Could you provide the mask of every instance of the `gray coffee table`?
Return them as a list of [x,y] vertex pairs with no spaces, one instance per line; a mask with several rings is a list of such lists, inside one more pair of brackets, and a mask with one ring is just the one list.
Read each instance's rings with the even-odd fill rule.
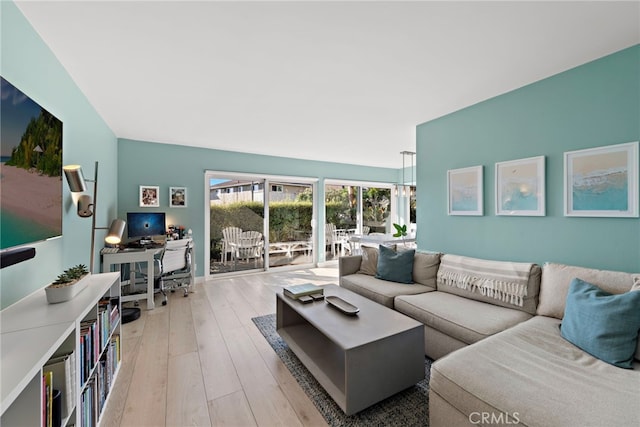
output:
[[335,285],[325,285],[324,290],[325,295],[336,295],[360,309],[356,316],[348,316],[321,300],[305,304],[284,296],[281,289],[277,294],[277,331],[300,360],[347,415],[351,415],[417,383],[425,377],[424,366],[424,336],[422,323],[359,295]]

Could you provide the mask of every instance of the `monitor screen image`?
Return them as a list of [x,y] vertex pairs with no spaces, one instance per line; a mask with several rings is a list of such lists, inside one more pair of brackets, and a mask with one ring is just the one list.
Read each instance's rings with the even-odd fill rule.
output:
[[145,213],[129,212],[127,215],[127,234],[129,239],[137,239],[135,238],[149,239],[153,236],[161,235],[165,235],[166,231],[165,216],[165,212],[155,212]]

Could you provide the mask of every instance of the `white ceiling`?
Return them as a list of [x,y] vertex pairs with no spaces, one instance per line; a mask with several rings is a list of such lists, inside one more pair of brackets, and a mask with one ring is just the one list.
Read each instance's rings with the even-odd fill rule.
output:
[[397,2],[350,2],[142,1],[19,1],[15,2],[115,134],[123,138],[272,155],[397,168],[402,165],[401,150],[415,151],[415,127],[419,124],[622,49],[640,42],[640,2],[483,2]]

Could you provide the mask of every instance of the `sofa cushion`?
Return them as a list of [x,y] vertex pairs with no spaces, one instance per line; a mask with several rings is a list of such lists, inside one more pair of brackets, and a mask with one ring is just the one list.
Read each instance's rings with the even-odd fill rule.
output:
[[598,287],[579,279],[574,278],[570,285],[566,301],[565,311],[561,327],[561,335],[570,342],[592,355],[610,364],[623,368],[631,368],[634,353],[636,348],[640,326],[640,292],[634,291],[614,295],[604,291]]
[[[428,286],[435,288],[437,273],[440,262],[441,253],[416,250],[414,254],[413,271],[413,282]],[[358,273],[375,276],[377,272],[378,253],[379,249],[373,247],[361,246],[361,263]]]
[[575,278],[577,278],[597,286],[603,290],[612,294],[618,294],[626,292],[630,290],[634,283],[634,277],[640,276],[640,274],[634,274],[622,272],[602,270],[552,263],[545,263],[542,268],[542,276],[540,288],[539,303],[535,314],[563,319],[566,299],[571,281]]
[[359,273],[375,276],[377,273],[378,253],[378,249],[373,247],[361,246],[361,255],[362,259],[360,267]]
[[424,293],[435,291],[435,288],[416,283],[409,286],[405,284],[380,280],[368,275],[358,273],[340,277],[340,286],[352,291],[390,308],[394,308],[394,298],[399,295]]
[[468,264],[472,268],[477,264],[480,272],[459,270],[452,272],[464,277],[467,282],[474,283],[495,279],[500,281],[503,277],[490,275],[492,268],[498,271],[506,266],[512,266],[520,270],[513,273],[514,276],[518,275],[517,280],[524,283],[526,290],[522,298],[522,305],[499,299],[489,294],[484,295],[474,286],[469,286],[465,289],[455,285],[445,284],[447,278],[443,276],[447,273],[440,267],[437,274],[437,287],[438,291],[446,292],[467,298],[509,308],[521,310],[531,315],[535,314],[540,286],[541,269],[538,265],[529,263],[514,263],[485,260],[468,257],[460,257],[456,255],[444,254],[441,258],[441,266],[448,261],[452,261],[456,269]]
[[[444,399],[467,417],[474,413],[485,412],[498,416],[502,414],[517,415],[521,426],[636,426],[640,417],[640,370],[627,370],[618,368],[597,359],[572,345],[561,337],[559,327],[560,319],[537,316],[529,320],[470,346],[461,349],[435,362],[431,367],[430,390]],[[634,369],[640,367],[640,362],[635,362]]]
[[438,268],[440,263],[441,253],[420,251],[416,250],[414,255],[413,272],[413,281],[417,283],[435,288]]
[[408,284],[413,283],[413,267],[415,250],[409,250],[397,252],[380,244],[378,256],[377,272],[375,277],[384,280]]
[[445,334],[468,344],[476,342],[531,318],[531,315],[522,311],[485,303],[443,292],[438,291],[426,294],[410,295],[403,295],[395,298],[395,309]]

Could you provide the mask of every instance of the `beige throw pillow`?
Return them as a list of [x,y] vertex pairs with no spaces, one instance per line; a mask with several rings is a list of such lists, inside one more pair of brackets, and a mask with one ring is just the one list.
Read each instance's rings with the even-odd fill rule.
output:
[[435,288],[436,286],[437,273],[440,262],[441,253],[416,251],[414,256],[413,273],[413,281],[417,283]]
[[362,255],[362,259],[360,267],[359,273],[374,276],[377,274],[378,253],[378,249],[373,247],[361,246]]
[[564,316],[565,303],[569,288],[572,279],[577,278],[595,285],[609,293],[618,294],[629,291],[634,284],[637,273],[630,273],[604,270],[553,263],[545,263],[543,267],[542,279],[541,280],[539,302],[536,314],[560,319]]

